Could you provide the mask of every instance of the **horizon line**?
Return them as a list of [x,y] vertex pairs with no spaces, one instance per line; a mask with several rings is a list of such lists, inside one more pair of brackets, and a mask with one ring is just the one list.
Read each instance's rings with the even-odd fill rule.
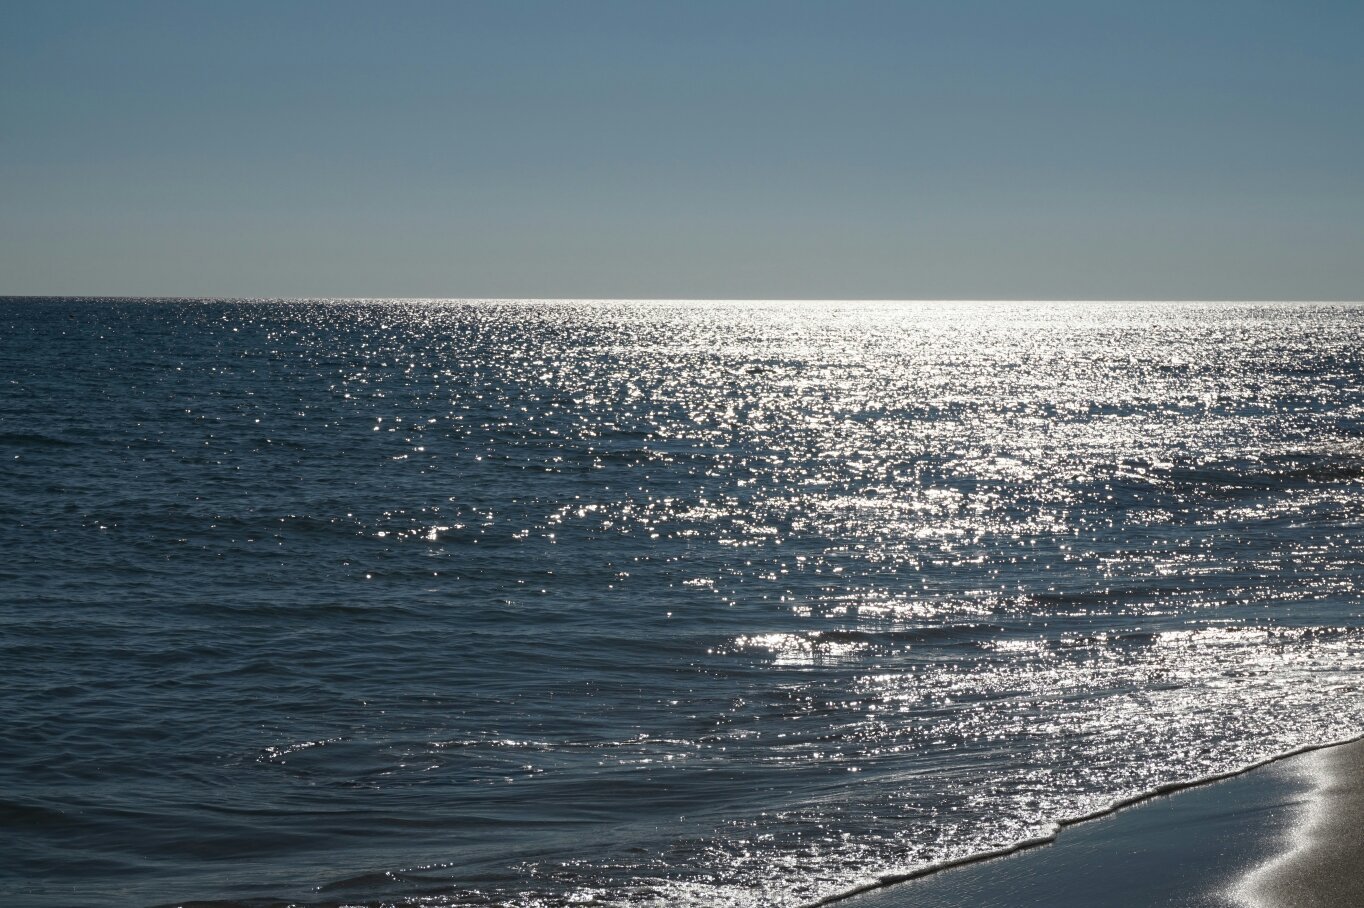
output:
[[756,296],[714,297],[578,296],[552,297],[520,296],[420,296],[316,295],[305,296],[273,295],[254,296],[246,295],[154,294],[87,294],[0,294],[0,301],[39,300],[209,302],[505,302],[547,303],[554,302],[649,302],[672,303],[723,302],[759,302],[956,303],[1289,303],[1312,304],[1362,304],[1363,298],[1202,297],[1062,297],[1040,298],[1006,297],[774,297]]

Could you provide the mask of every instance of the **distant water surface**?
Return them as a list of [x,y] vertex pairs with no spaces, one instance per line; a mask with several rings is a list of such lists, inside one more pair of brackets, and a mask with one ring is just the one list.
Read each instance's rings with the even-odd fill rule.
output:
[[800,907],[888,874],[1050,833],[1055,823],[1141,792],[1362,730],[1364,531],[1364,308],[1346,305],[0,300],[0,304],[0,887],[17,906],[217,904]]

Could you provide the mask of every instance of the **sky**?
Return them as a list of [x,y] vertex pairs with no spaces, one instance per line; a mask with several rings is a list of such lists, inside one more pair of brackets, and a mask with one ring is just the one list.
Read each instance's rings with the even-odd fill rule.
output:
[[486,2],[263,2],[0,0],[0,295],[62,295],[991,299],[1364,299],[1364,2],[962,0],[919,2],[490,0]]

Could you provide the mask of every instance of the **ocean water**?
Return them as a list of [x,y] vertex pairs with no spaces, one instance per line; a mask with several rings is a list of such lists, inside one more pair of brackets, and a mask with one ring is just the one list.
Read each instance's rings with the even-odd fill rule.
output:
[[1052,833],[1056,824],[1150,790],[1364,731],[1364,498],[1364,306],[1313,304],[6,300],[0,303],[0,882],[9,906],[174,905],[808,906],[898,873]]

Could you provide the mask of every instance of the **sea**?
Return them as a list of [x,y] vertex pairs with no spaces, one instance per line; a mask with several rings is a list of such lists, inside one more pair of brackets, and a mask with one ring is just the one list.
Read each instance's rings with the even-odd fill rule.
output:
[[0,299],[0,888],[7,906],[410,906],[804,908],[950,861],[1052,836],[1062,822],[1364,730],[1364,305],[1305,303]]

